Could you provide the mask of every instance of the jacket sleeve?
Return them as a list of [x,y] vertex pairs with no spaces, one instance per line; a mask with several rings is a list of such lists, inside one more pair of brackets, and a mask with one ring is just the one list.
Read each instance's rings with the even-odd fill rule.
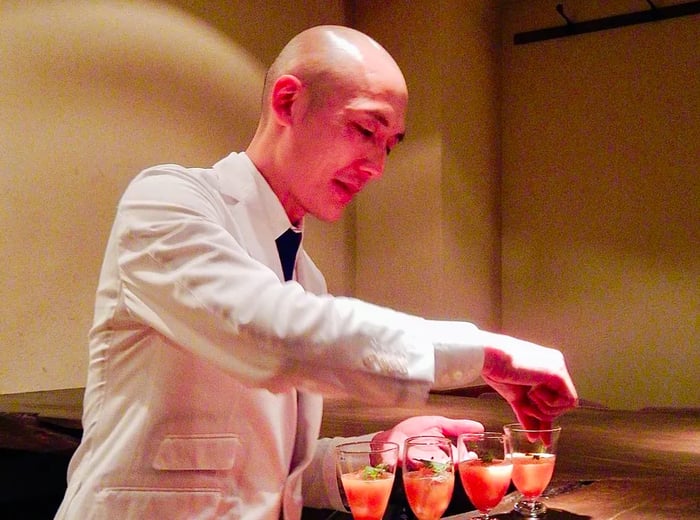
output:
[[[120,204],[112,238],[118,240],[118,262],[122,298],[130,313],[180,346],[212,362],[249,385],[282,391],[292,387],[327,395],[344,395],[387,404],[423,400],[432,386],[459,386],[479,375],[483,356],[475,326],[461,322],[433,322],[355,299],[308,293],[297,282],[282,283],[271,268],[251,256],[244,246],[247,238],[239,231],[218,194],[192,175],[175,169],[143,175],[128,188]],[[158,181],[161,175],[168,175],[168,183]]]

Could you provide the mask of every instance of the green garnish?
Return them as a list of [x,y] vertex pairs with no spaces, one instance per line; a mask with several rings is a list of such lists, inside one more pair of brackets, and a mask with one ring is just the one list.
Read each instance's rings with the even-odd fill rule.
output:
[[485,463],[491,463],[496,457],[492,452],[488,451],[484,453],[480,453],[480,451],[478,448],[478,444],[473,442],[467,442],[467,449],[477,454],[479,460]]
[[542,441],[538,440],[533,446],[533,451],[526,452],[525,455],[531,457],[535,460],[539,460],[545,456],[547,452],[546,447]]
[[535,448],[534,453],[546,453],[546,447],[543,441],[541,440],[537,440]]
[[422,463],[423,467],[431,471],[436,474],[442,473],[448,469],[450,462],[439,462],[431,460],[423,459],[416,459],[417,461]]
[[492,463],[495,458],[493,454],[494,453],[488,452],[486,453],[485,453],[479,458],[485,463]]
[[389,469],[389,464],[381,463],[375,466],[365,466],[362,471],[362,479],[367,480],[375,480],[383,476]]

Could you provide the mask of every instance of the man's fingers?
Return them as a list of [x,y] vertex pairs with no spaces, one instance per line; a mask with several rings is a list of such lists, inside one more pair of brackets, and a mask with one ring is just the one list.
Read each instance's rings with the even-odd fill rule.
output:
[[441,429],[444,436],[449,437],[456,437],[462,433],[479,433],[484,431],[484,426],[479,422],[467,419],[451,419],[442,417],[438,420],[437,424]]
[[558,393],[547,387],[543,386],[534,386],[528,391],[527,396],[534,406],[539,409],[540,414],[555,417],[560,415],[576,405],[576,397],[569,394]]
[[513,409],[520,425],[526,429],[539,429],[540,420],[526,412],[525,410],[517,406],[513,406]]
[[[537,417],[529,415],[521,411],[516,411],[516,416],[523,429],[530,430],[544,430],[551,429],[553,424],[552,420],[543,420]],[[549,434],[545,432],[537,433],[527,433],[528,440],[534,443],[537,439],[541,439],[547,445],[549,444],[550,440]]]
[[558,409],[553,409],[546,406],[543,408],[537,403],[530,399],[529,395],[526,395],[521,399],[510,404],[518,418],[524,417],[524,420],[533,425],[537,425],[532,429],[540,429],[538,425],[545,423],[551,424],[554,419],[560,414]]

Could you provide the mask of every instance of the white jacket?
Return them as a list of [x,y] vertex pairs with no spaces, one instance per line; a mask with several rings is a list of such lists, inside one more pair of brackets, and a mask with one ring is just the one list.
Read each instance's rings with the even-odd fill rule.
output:
[[484,359],[476,327],[464,322],[433,322],[352,299],[327,296],[324,278],[301,247],[293,282],[284,283],[274,239],[291,225],[281,205],[245,153],[229,155],[210,169],[189,169],[167,164],[142,172],[128,187],[119,205],[101,273],[90,340],[88,378],[84,400],[83,439],[69,466],[67,492],[56,519],[259,519],[300,518],[302,505],[342,509],[332,456],[334,440],[317,441],[322,415],[322,395],[346,395],[386,404],[424,399],[431,386],[459,386],[477,377]]

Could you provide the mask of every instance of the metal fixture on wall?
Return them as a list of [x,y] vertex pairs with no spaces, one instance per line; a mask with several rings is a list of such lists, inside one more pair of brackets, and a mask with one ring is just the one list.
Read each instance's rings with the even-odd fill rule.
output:
[[642,11],[579,22],[574,21],[565,13],[564,4],[556,4],[556,10],[565,21],[566,25],[518,33],[514,34],[514,44],[519,45],[552,39],[573,36],[593,32],[612,29],[620,27],[645,23],[692,15],[700,13],[700,1],[693,1],[665,7],[658,7],[651,0],[646,0],[649,9]]

